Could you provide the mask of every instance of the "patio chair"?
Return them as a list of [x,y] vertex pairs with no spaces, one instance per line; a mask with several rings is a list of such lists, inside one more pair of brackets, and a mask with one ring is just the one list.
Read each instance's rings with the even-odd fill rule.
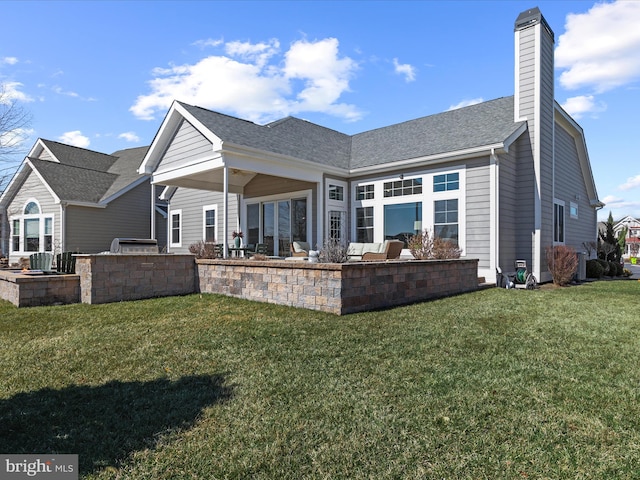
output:
[[224,256],[224,245],[222,244],[214,244],[214,246],[213,246],[215,258],[223,258]]
[[249,258],[255,255],[267,255],[267,245],[263,243],[259,243],[255,245],[255,247],[254,251],[247,251],[246,254]]
[[76,260],[74,256],[73,252],[64,252],[56,255],[56,272],[63,274],[75,274],[75,266]]
[[29,260],[31,270],[42,270],[43,272],[47,272],[52,270],[53,254],[48,252],[38,252],[30,255]]
[[308,253],[310,249],[310,246],[308,242],[299,241],[295,241],[290,244],[290,250],[291,256],[296,257],[308,257]]

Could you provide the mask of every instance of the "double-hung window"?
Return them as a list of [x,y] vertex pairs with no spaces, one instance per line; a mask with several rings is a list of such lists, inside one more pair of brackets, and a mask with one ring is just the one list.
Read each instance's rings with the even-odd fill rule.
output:
[[562,244],[565,240],[565,229],[564,214],[565,206],[564,202],[558,200],[554,200],[554,224],[553,226],[554,242]]
[[172,210],[170,217],[170,245],[174,247],[180,247],[181,245],[182,216],[182,210]]
[[216,207],[211,205],[203,206],[203,238],[206,243],[216,243]]

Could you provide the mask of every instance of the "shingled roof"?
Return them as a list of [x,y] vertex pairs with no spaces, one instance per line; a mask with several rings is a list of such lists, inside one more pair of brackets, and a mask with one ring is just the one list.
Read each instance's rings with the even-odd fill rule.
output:
[[61,201],[88,203],[101,203],[142,179],[137,170],[149,147],[139,147],[117,151],[110,155],[48,140],[41,139],[38,141],[50,151],[54,159],[45,159],[28,157],[28,161]]
[[377,129],[350,136],[294,117],[288,117],[266,125],[260,125],[202,108],[178,102],[201,123],[224,142],[311,161],[319,164],[349,169],[353,169],[465,150],[498,144],[506,140],[519,129],[524,122],[513,122],[514,98],[510,96]]

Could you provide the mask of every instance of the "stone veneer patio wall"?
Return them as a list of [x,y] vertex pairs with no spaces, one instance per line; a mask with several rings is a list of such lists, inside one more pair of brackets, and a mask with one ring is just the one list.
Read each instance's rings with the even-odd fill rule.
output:
[[240,259],[214,260],[194,260],[194,255],[162,254],[76,255],[76,275],[27,275],[11,271],[0,271],[0,297],[19,307],[83,302],[94,304],[187,294],[197,292],[222,294],[252,300],[323,311],[340,315],[401,305],[472,291],[478,289],[477,260],[454,260],[355,262],[342,264],[310,263],[306,261],[276,260],[263,261]]
[[478,290],[477,260],[453,260],[361,262],[338,264],[311,263],[300,261],[197,260],[198,283],[202,293],[217,293],[246,299],[330,312],[340,315],[389,307],[417,302],[440,297]]
[[80,302],[94,304],[187,294],[197,292],[194,256],[175,254],[99,254],[97,255],[76,255],[76,272],[80,277]]
[[26,307],[61,304],[78,303],[80,299],[79,275],[36,275],[24,274],[19,271],[0,270],[0,298],[8,301],[19,307]]

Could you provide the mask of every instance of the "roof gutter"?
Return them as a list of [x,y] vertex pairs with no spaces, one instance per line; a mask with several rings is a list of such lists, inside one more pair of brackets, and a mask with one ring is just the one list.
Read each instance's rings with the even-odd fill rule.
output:
[[353,169],[349,171],[350,175],[364,175],[374,173],[393,171],[403,167],[425,165],[432,165],[455,161],[464,160],[484,155],[490,156],[492,153],[508,153],[508,149],[503,142],[493,144],[451,152],[447,152],[428,156],[413,158],[394,162],[371,166]]

